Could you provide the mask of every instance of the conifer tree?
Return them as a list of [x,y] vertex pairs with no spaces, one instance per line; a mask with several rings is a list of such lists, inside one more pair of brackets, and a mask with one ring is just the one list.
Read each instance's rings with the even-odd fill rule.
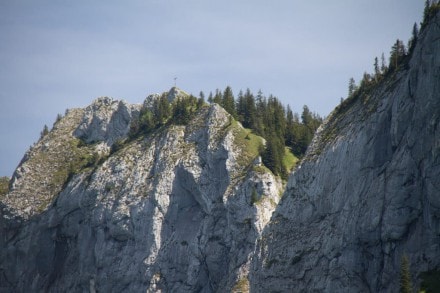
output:
[[303,107],[303,111],[301,115],[302,123],[307,126],[310,126],[313,118],[311,113],[307,105],[304,105]]
[[396,70],[398,67],[401,61],[406,54],[406,51],[405,46],[401,40],[399,39],[397,39],[395,43],[392,47],[390,54],[390,63],[389,68],[393,70]]
[[218,89],[216,89],[216,92],[213,99],[213,102],[218,104],[221,105],[222,103],[222,94],[220,90]]
[[154,118],[158,125],[164,125],[171,115],[171,106],[166,95],[164,93],[160,98],[155,100],[153,104],[154,106]]
[[384,53],[382,51],[381,60],[381,67],[380,69],[382,74],[385,74],[387,70],[387,68],[386,64],[385,57]]
[[348,93],[348,97],[352,96],[355,90],[356,90],[356,86],[355,81],[353,77],[352,76],[349,80]]
[[40,139],[41,139],[49,133],[49,130],[47,125],[45,124],[42,131],[40,133]]
[[412,52],[414,49],[417,42],[419,33],[419,29],[417,23],[414,23],[413,29],[412,31],[412,35],[408,43],[408,48],[409,52]]
[[294,142],[294,126],[295,128],[294,122],[293,113],[289,105],[287,105],[286,118],[286,127],[285,142],[288,147],[292,146]]
[[374,75],[376,82],[379,78],[381,73],[380,71],[378,59],[379,58],[375,57],[374,64]]
[[258,91],[255,104],[256,112],[255,125],[255,132],[259,135],[265,137],[266,133],[266,129],[265,122],[267,120],[266,116],[267,110],[267,101],[261,90]]
[[402,258],[401,265],[400,285],[400,292],[403,293],[413,293],[410,273],[409,262],[408,258],[405,253]]
[[223,94],[221,104],[226,111],[230,114],[231,114],[236,120],[237,116],[235,105],[235,101],[232,90],[230,86],[227,86],[224,91]]
[[284,108],[280,101],[275,97],[271,96],[270,95],[268,102],[269,103],[270,103],[271,112],[273,113],[272,116],[273,129],[279,139],[283,144],[284,146],[284,141],[286,125],[286,116]]
[[139,126],[139,130],[144,133],[148,133],[152,131],[156,126],[156,121],[155,121],[153,112],[149,109],[146,109],[141,113]]
[[423,15],[422,28],[426,25],[430,17],[431,3],[431,1],[429,0],[425,0],[424,12]]
[[263,163],[276,175],[278,175],[284,178],[287,174],[283,164],[284,149],[284,145],[276,135],[270,135],[266,140],[266,148],[262,156]]
[[[55,122],[55,123],[59,122],[62,118],[62,115],[61,114],[57,114],[57,116]],[[67,109],[66,112],[67,114]]]
[[369,86],[371,83],[371,75],[369,73],[365,72],[364,71],[363,77],[360,84],[360,89],[364,89],[364,88]]
[[243,122],[246,112],[246,106],[244,98],[243,92],[241,89],[238,95],[236,105],[237,119],[241,122]]
[[205,96],[202,90],[199,95],[199,98],[197,102],[197,109],[200,109],[205,103]]
[[188,98],[184,98],[176,101],[173,110],[173,122],[179,125],[184,125],[188,123],[191,117],[190,109],[191,105],[189,104],[189,100]]
[[244,127],[254,129],[256,112],[255,101],[254,97],[249,88],[248,87],[245,94],[244,95],[245,111],[243,119],[243,125]]

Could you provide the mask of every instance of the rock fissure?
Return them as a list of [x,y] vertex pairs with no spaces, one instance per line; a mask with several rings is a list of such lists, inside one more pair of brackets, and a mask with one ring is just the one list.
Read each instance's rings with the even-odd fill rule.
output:
[[[413,284],[419,284],[420,273],[439,268],[440,187],[439,141],[439,119],[440,17],[436,16],[422,31],[412,52],[394,72],[383,75],[377,84],[340,105],[320,127],[299,167],[290,175],[286,186],[266,168],[258,165],[259,148],[264,142],[245,129],[217,104],[201,106],[186,125],[174,125],[169,121],[149,132],[139,132],[134,139],[129,130],[161,96],[150,95],[141,106],[101,97],[84,109],[72,109],[55,124],[51,131],[26,152],[11,181],[10,191],[0,200],[0,291],[37,292],[81,291],[100,292],[226,292],[239,290],[257,292],[315,291],[338,292],[397,292],[402,256],[407,255],[410,260]],[[188,95],[175,88],[162,96],[171,102]],[[254,150],[248,152],[251,140]]]

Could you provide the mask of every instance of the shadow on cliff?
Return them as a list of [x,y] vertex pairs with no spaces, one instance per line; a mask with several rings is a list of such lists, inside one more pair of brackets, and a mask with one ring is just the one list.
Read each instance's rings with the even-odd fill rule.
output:
[[406,65],[387,77],[375,87],[350,102],[349,106],[332,114],[322,130],[317,135],[299,169],[290,176],[288,187],[270,222],[266,227],[256,249],[251,278],[252,288],[259,293],[265,290],[285,291],[294,290],[338,292],[342,291],[369,292],[396,291],[399,287],[399,280],[402,257],[407,254],[410,261],[413,284],[419,284],[418,275],[424,271],[440,269],[440,196],[440,96],[439,59],[440,13],[421,35],[419,41]]

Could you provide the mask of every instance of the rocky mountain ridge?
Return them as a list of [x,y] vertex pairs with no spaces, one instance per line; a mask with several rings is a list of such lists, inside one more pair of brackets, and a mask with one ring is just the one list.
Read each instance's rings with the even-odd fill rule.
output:
[[436,15],[423,31],[407,64],[387,78],[370,92],[356,97],[338,107],[322,126],[315,137],[301,166],[290,178],[285,193],[272,218],[259,241],[250,276],[253,292],[323,291],[328,292],[398,292],[402,260],[406,254],[409,260],[413,283],[418,289],[423,271],[440,272],[440,71],[440,14]]
[[[282,182],[256,160],[258,153],[249,144],[262,145],[262,140],[245,129],[217,104],[203,107],[186,126],[173,125],[165,127],[149,135],[127,140],[130,124],[139,114],[142,105],[131,105],[108,98],[100,98],[87,108],[68,111],[67,115],[57,122],[53,130],[39,141],[26,155],[13,177],[10,191],[2,200],[1,285],[3,291],[34,291],[57,292],[61,289],[69,291],[92,291],[118,292],[125,291],[204,292],[231,290],[237,286],[246,288],[249,264],[255,243],[282,194]],[[112,152],[112,146],[119,140],[127,141],[117,150]],[[173,89],[169,101],[184,93]],[[158,95],[152,95],[146,98],[146,108]],[[8,267],[13,263],[26,265]]]
[[[158,95],[150,95],[141,106],[101,97],[84,109],[72,109],[54,125],[53,129],[28,151],[13,176],[9,192],[0,198],[0,292],[249,292],[393,292],[398,291],[402,257],[408,256],[413,283],[418,287],[423,272],[440,272],[440,14],[426,24],[407,63],[370,91],[349,100],[339,106],[320,128],[300,165],[290,176],[286,185],[261,164],[258,148],[265,142],[237,123],[221,106],[214,104],[201,107],[187,125],[165,125],[146,135],[129,137],[130,127],[145,107],[151,107]],[[169,103],[187,94],[175,88],[166,94]]]

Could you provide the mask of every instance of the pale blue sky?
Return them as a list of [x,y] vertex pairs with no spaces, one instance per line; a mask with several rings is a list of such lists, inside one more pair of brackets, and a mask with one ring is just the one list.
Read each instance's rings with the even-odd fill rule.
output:
[[11,176],[26,150],[37,140],[45,123],[51,127],[58,113],[63,114],[66,108],[84,107],[100,96],[108,96],[140,104],[148,94],[168,90],[173,84],[173,78],[178,77],[177,86],[196,96],[202,90],[207,94],[217,88],[223,89],[229,84],[236,95],[240,89],[250,88],[255,93],[260,89],[266,94],[273,94],[299,112],[304,104],[325,117],[347,93],[348,80],[352,75],[357,81],[365,71],[371,72],[374,58],[384,52],[388,56],[391,47],[397,38],[408,41],[414,22],[421,22],[424,0],[350,0],[316,1],[282,0],[277,1],[249,0],[236,1],[166,0],[120,1],[0,0],[0,131],[0,176]]

